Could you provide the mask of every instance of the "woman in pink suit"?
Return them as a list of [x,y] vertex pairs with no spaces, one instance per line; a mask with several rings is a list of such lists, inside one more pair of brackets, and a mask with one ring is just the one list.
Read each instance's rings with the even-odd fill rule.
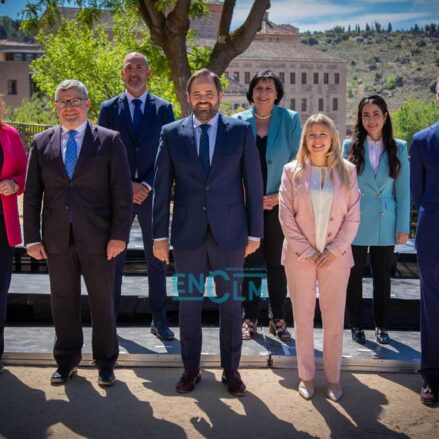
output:
[[306,399],[310,399],[314,393],[315,364],[313,338],[313,327],[316,299],[316,282],[319,286],[319,297],[323,328],[323,358],[325,374],[328,384],[327,397],[336,402],[343,394],[340,382],[340,372],[342,356],[344,319],[347,283],[353,260],[351,244],[357,232],[360,219],[360,194],[357,183],[355,166],[342,158],[340,143],[336,128],[332,120],[323,114],[317,114],[310,117],[305,123],[297,159],[284,167],[280,189],[280,221],[285,237],[281,262],[285,266],[289,292],[292,301],[295,325],[297,357],[300,381],[299,394]]
[[1,119],[4,107],[4,103],[0,95],[0,373],[3,368],[1,361],[4,349],[4,327],[6,318],[7,300],[7,295],[10,283],[12,270],[12,265],[13,247],[21,242],[21,234],[18,211],[17,196],[23,192],[26,167],[26,157],[23,144],[17,131],[12,127],[2,122]]

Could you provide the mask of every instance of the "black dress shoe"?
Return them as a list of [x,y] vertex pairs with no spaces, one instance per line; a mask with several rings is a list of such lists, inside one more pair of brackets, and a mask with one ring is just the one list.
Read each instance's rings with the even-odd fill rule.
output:
[[365,344],[366,340],[366,338],[363,330],[357,327],[351,328],[352,340],[360,344]]
[[105,387],[107,386],[111,386],[115,383],[116,379],[113,369],[108,369],[104,368],[100,370],[98,380],[98,385]]
[[428,405],[432,405],[436,403],[437,399],[437,389],[435,389],[430,385],[425,383],[421,390],[420,395],[420,399],[423,404]]
[[240,374],[237,370],[235,371],[224,371],[222,377],[222,383],[227,385],[229,393],[235,396],[244,396],[246,391],[246,387],[241,378]]
[[156,326],[154,322],[151,325],[151,333],[163,340],[174,340],[175,336],[172,330],[165,324],[157,325]]
[[195,387],[195,385],[201,381],[201,375],[199,371],[187,372],[185,371],[178,382],[176,386],[176,388],[177,392],[182,393],[187,393],[193,391]]
[[376,339],[378,343],[383,344],[389,344],[390,340],[390,338],[387,332],[384,328],[376,328],[375,333]]
[[50,381],[52,385],[57,385],[66,383],[69,379],[76,375],[77,375],[77,369],[78,368],[74,367],[70,369],[59,368],[52,374],[51,379]]

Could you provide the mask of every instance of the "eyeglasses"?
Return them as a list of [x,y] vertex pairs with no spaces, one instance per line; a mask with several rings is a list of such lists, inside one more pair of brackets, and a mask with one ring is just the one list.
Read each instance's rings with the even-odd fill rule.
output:
[[58,107],[58,108],[63,109],[69,107],[67,106],[74,107],[78,107],[81,105],[81,101],[87,100],[88,99],[78,98],[75,98],[66,100],[59,101],[55,101]]

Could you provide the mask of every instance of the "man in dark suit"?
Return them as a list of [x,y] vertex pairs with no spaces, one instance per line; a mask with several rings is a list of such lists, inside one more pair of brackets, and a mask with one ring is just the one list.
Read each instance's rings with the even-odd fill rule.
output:
[[[133,190],[133,218],[137,215],[142,232],[144,249],[148,270],[149,301],[153,320],[150,331],[160,338],[168,340],[175,338],[173,332],[169,329],[166,317],[166,303],[167,299],[166,284],[166,265],[154,257],[152,249],[152,234],[151,230],[152,212],[152,199],[151,192],[154,175],[154,164],[157,153],[161,129],[163,125],[174,121],[172,105],[147,91],[147,81],[151,75],[151,70],[145,56],[134,51],[125,57],[121,74],[127,90],[122,94],[102,103],[99,118],[99,125],[119,131],[126,148],[130,165]],[[120,299],[124,264],[126,256],[126,251],[118,256],[116,260],[115,293],[115,306],[117,311]]]
[[[439,223],[439,121],[414,135],[410,151],[411,177],[411,190],[413,202],[418,210],[418,219],[416,235],[416,247],[420,271],[421,309],[420,329],[421,335],[421,365],[420,372],[424,381],[420,396],[422,402],[427,405],[433,404],[437,401],[439,390],[439,344],[437,340],[439,332],[439,238],[437,227]],[[436,89],[437,102],[439,106],[439,79]]]
[[155,168],[153,218],[154,253],[158,259],[168,262],[169,249],[168,232],[172,186],[175,185],[171,238],[174,253],[176,274],[178,279],[180,336],[182,357],[185,371],[177,385],[177,391],[183,393],[192,391],[196,383],[200,381],[200,363],[202,339],[201,313],[206,276],[210,273],[214,277],[217,297],[211,299],[219,303],[221,364],[224,371],[222,379],[232,394],[242,396],[246,389],[238,371],[241,352],[241,286],[244,257],[258,249],[263,229],[263,202],[262,175],[255,141],[250,125],[245,122],[223,116],[218,112],[222,91],[219,77],[205,68],[192,75],[187,84],[187,97],[193,111],[193,115],[163,127]]
[[[65,80],[58,85],[55,94],[55,105],[61,124],[35,136],[30,153],[26,180],[24,202],[24,237],[28,254],[37,259],[47,259],[50,279],[52,315],[56,333],[54,355],[58,368],[51,377],[52,384],[64,383],[74,374],[80,361],[83,342],[80,307],[80,276],[83,275],[88,290],[92,319],[92,339],[93,357],[99,372],[98,383],[103,386],[112,385],[115,381],[113,370],[118,354],[118,347],[114,308],[114,258],[124,250],[129,236],[132,212],[132,192],[128,163],[124,146],[118,133],[88,122],[87,113],[90,106],[86,87],[79,80]],[[40,215],[42,206],[42,228]]]

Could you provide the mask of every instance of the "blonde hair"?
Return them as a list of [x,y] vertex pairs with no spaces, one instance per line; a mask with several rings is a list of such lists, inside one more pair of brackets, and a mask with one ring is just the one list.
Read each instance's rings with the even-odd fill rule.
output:
[[336,171],[339,175],[342,182],[346,187],[350,188],[351,186],[350,172],[347,163],[342,156],[340,141],[337,129],[331,118],[321,113],[317,113],[309,117],[305,123],[302,133],[299,150],[296,157],[297,163],[296,169],[294,173],[294,178],[300,175],[309,161],[310,157],[310,153],[307,146],[306,139],[307,132],[308,132],[312,125],[319,124],[324,126],[330,131],[331,137],[331,146],[327,154],[327,163],[330,173],[331,179],[333,179],[333,172]]

